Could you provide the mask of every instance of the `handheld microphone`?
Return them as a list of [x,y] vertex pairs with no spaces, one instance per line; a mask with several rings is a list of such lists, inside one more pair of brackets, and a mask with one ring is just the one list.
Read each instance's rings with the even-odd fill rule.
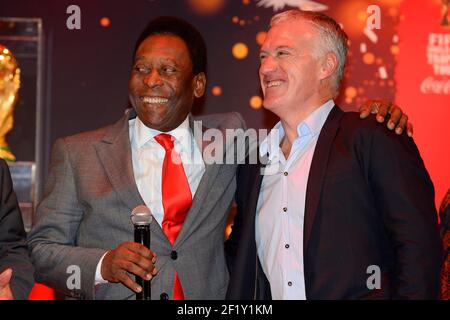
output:
[[[153,219],[150,209],[146,205],[141,205],[136,207],[132,211],[131,216],[131,220],[134,226],[134,241],[141,244],[146,247],[150,249],[150,225]],[[151,283],[149,280],[145,280],[138,276],[136,276],[135,279],[136,283],[141,286],[142,290],[140,293],[136,293],[136,300],[151,300]]]

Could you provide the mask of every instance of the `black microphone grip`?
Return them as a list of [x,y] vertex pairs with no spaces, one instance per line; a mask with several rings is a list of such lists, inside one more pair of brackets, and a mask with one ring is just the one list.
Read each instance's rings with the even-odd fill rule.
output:
[[[134,233],[134,242],[139,243],[148,248],[150,248],[150,225],[142,225],[140,226],[135,226]],[[140,293],[136,293],[136,300],[151,300],[151,280],[145,280],[136,275],[135,280],[138,285],[141,286],[142,290]]]

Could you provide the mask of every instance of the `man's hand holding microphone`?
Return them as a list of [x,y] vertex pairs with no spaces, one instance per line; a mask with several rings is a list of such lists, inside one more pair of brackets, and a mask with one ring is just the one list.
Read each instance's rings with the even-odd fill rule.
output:
[[[157,273],[157,269],[155,268],[156,256],[150,249],[150,225],[153,218],[148,207],[141,205],[132,210],[131,219],[134,226],[134,232],[135,242],[125,242],[121,244],[115,249],[110,251],[104,256],[101,267],[101,274],[104,280],[114,283],[121,283],[137,293],[136,299],[146,300],[150,299],[150,281]],[[130,273],[136,276],[135,282],[130,276]]]

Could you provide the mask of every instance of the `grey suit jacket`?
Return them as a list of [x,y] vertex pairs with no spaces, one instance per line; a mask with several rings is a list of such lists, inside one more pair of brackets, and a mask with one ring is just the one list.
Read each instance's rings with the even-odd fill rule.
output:
[[[144,203],[139,193],[134,179],[131,155],[128,120],[137,115],[132,110],[116,124],[93,131],[59,139],[55,143],[52,152],[50,170],[44,197],[37,209],[37,222],[29,236],[29,244],[33,261],[37,269],[36,280],[77,299],[135,299],[135,293],[121,284],[103,284],[95,287],[95,273],[97,264],[104,253],[125,241],[133,241],[133,226],[130,219],[132,209]],[[160,271],[152,281],[152,299],[160,299],[161,294],[166,293],[171,299],[174,271],[178,272],[186,299],[224,299],[229,278],[224,255],[224,228],[236,186],[235,178],[236,164],[205,164],[205,172],[199,185],[186,219],[173,247],[167,239],[158,223],[151,223],[151,248],[157,255],[156,268]],[[224,132],[226,128],[243,128],[245,124],[237,112],[203,117],[203,127],[212,127]],[[81,276],[79,289],[73,277],[78,266]],[[224,148],[225,152],[233,148],[232,143],[225,143]],[[177,260],[171,259],[171,251],[177,251]],[[202,142],[202,151],[208,143]],[[195,125],[190,117],[191,128]]]

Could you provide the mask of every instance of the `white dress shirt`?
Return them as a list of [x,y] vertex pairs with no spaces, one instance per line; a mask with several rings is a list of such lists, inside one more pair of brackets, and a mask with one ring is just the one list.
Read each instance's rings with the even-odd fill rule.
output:
[[[164,148],[153,138],[162,132],[150,128],[144,125],[140,119],[137,117],[129,121],[130,138],[132,153],[132,157],[134,177],[140,194],[146,204],[150,209],[156,221],[162,226],[164,211],[162,201],[162,170],[165,153]],[[201,179],[205,171],[205,167],[200,150],[195,141],[192,131],[189,126],[189,120],[187,117],[180,126],[167,133],[175,138],[174,144],[174,148],[180,155],[193,198],[195,194]]]
[[[164,148],[153,138],[157,135],[163,133],[157,130],[148,127],[137,117],[129,121],[129,132],[132,154],[132,161],[134,177],[139,192],[146,205],[151,211],[156,221],[157,221],[161,227],[164,216],[164,211],[162,201],[162,170],[165,153]],[[189,125],[189,116],[177,128],[167,133],[175,138],[174,144],[174,148],[180,155],[190,188],[192,197],[194,197],[201,179],[205,171],[205,165],[203,160],[201,151],[195,140]],[[97,266],[95,280],[96,284],[106,283],[101,274],[101,264],[106,253],[104,254]]]
[[304,274],[303,253],[303,234],[306,190],[312,159],[319,134],[334,104],[333,100],[330,100],[310,114],[297,128],[298,136],[292,146],[288,159],[286,159],[280,147],[280,143],[285,135],[281,122],[277,123],[265,140],[260,144],[260,152],[261,156],[268,154],[268,163],[265,170],[272,173],[264,176],[258,200],[255,224],[255,233],[258,256],[264,272],[270,283],[272,298],[276,299],[291,300],[295,299],[302,300],[306,299]]

